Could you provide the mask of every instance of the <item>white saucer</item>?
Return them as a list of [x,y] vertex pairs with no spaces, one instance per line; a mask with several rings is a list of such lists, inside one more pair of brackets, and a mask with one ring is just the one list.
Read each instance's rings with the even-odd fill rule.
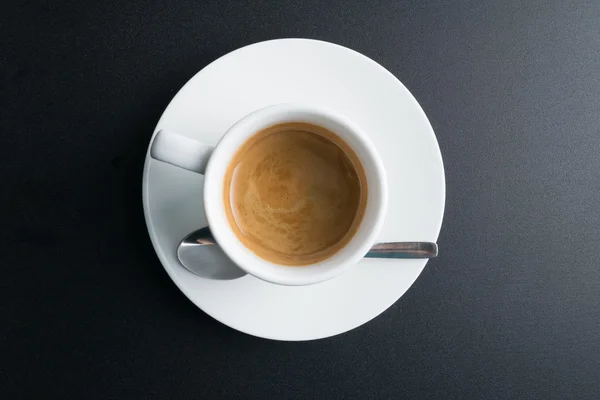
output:
[[[292,102],[318,105],[345,114],[370,135],[384,161],[390,186],[388,214],[379,241],[436,241],[441,227],[445,198],[445,181],[441,154],[433,131],[423,111],[408,90],[389,72],[369,58],[341,46],[319,41],[299,39],[283,39],[254,44],[225,55],[196,74],[176,95],[163,114],[154,132],[167,128],[213,145],[233,123],[253,110],[275,103]],[[197,277],[181,266],[176,257],[176,246],[184,235],[206,225],[201,194],[203,177],[153,160],[147,155],[144,169],[143,198],[146,221],[155,250],[164,267],[177,286],[196,305],[212,317],[237,330],[260,337],[281,340],[311,340],[339,334],[360,326],[378,315],[397,301],[414,282],[426,264],[425,260],[365,259],[343,275],[323,283],[301,287],[285,287],[267,283],[251,276],[230,280],[214,280]],[[218,252],[205,261],[214,265],[226,262]]]

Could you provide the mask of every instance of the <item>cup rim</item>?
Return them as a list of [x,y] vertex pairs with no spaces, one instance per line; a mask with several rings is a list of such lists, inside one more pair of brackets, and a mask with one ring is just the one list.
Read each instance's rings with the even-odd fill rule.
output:
[[[267,282],[284,285],[294,286],[315,284],[333,278],[360,261],[372,246],[383,224],[387,206],[387,181],[384,167],[381,159],[368,137],[359,127],[346,117],[338,113],[319,107],[293,103],[281,103],[258,109],[243,117],[228,130],[217,144],[206,168],[203,193],[206,218],[216,241],[227,256],[244,271]],[[298,267],[285,266],[271,262],[256,255],[238,239],[227,221],[223,230],[223,216],[218,215],[225,208],[223,202],[223,176],[219,172],[226,170],[237,149],[259,130],[274,124],[267,124],[263,127],[251,131],[249,127],[263,120],[268,116],[290,114],[303,114],[317,116],[336,123],[351,133],[360,145],[362,152],[368,160],[377,185],[367,178],[369,189],[367,203],[374,197],[378,199],[376,206],[368,204],[375,211],[370,224],[366,224],[367,212],[358,227],[354,237],[340,250],[326,259],[306,266]],[[268,270],[267,265],[271,270],[273,266],[287,270],[292,268],[313,269],[304,276],[284,276]],[[325,263],[339,255],[344,250],[347,254],[335,264]],[[361,229],[364,239],[359,243],[354,243],[356,235]],[[239,142],[237,146],[230,148],[233,141]],[[375,196],[371,195],[373,186],[376,190]],[[370,225],[370,229],[366,231],[364,227]],[[347,250],[352,243],[353,249]],[[359,155],[365,169],[365,164]],[[321,267],[326,264],[328,268]],[[358,149],[354,148],[358,155]],[[237,243],[233,246],[232,241]]]

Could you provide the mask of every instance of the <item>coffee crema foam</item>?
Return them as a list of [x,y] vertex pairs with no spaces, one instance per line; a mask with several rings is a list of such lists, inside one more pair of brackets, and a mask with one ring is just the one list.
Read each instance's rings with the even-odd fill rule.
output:
[[272,126],[259,132],[249,139],[236,153],[227,169],[224,185],[224,199],[228,220],[239,240],[248,248],[260,257],[275,263],[293,266],[307,265],[329,258],[347,244],[355,233],[363,217],[367,201],[367,190],[365,173],[355,152],[335,134],[324,128],[306,123],[287,123]]

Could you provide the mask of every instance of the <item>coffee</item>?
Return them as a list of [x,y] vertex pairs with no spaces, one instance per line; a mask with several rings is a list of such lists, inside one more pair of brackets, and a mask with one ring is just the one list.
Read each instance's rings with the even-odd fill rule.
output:
[[242,145],[227,168],[224,184],[224,201],[229,223],[240,241],[258,256],[274,263],[293,266],[300,266],[314,263],[330,257],[346,245],[354,235],[363,217],[367,201],[367,189],[365,173],[355,152],[334,133],[322,127],[306,123],[286,123],[269,127],[257,133]]

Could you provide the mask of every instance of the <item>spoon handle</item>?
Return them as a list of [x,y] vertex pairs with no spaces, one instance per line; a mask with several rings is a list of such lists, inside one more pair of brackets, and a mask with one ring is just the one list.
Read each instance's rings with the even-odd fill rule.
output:
[[[428,242],[389,242],[383,243],[375,244],[365,256],[368,258],[389,258],[404,259],[435,258],[438,254],[438,247],[436,243]],[[216,244],[211,232],[207,226],[195,232],[193,236],[186,238],[200,245],[212,245]]]
[[438,254],[438,247],[436,243],[428,242],[389,242],[385,243],[375,244],[365,256],[368,258],[385,258],[408,259],[435,258]]

